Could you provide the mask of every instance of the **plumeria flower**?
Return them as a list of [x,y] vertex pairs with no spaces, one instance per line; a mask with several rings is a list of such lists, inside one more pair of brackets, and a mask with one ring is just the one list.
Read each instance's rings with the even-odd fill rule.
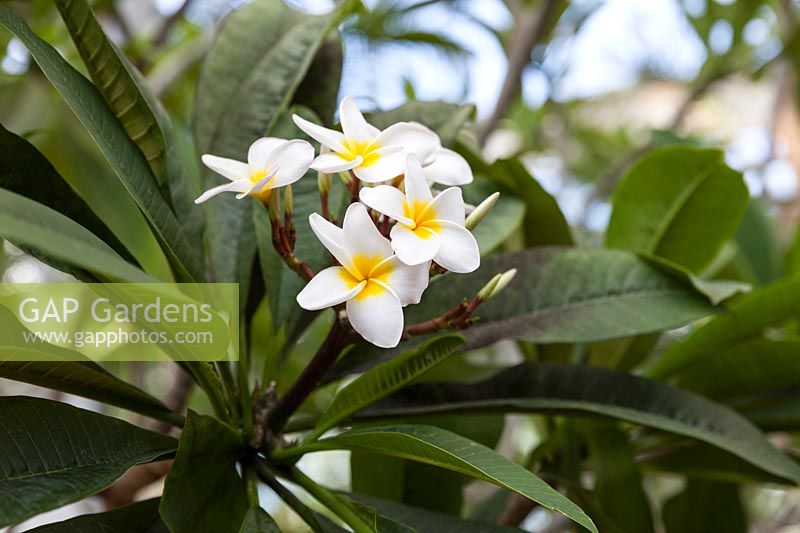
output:
[[202,156],[203,164],[231,181],[208,190],[195,200],[197,205],[223,192],[237,192],[237,199],[241,199],[248,195],[262,195],[273,189],[294,183],[306,173],[314,157],[314,148],[305,140],[287,140],[271,137],[257,139],[248,150],[247,163],[208,154]]
[[481,262],[478,245],[472,233],[465,228],[465,207],[461,190],[457,187],[451,187],[441,192],[434,198],[418,159],[413,155],[409,155],[404,180],[405,194],[394,187],[384,185],[360,190],[360,199],[363,203],[397,222],[393,227],[390,234],[392,246],[400,260],[409,265],[425,264],[432,260],[451,272],[465,273],[475,271]]
[[409,304],[419,303],[422,293],[428,287],[429,273],[429,264],[425,263],[414,266],[407,266],[394,255],[390,242],[380,234],[364,206],[355,202],[347,209],[341,229],[315,213],[309,219],[312,229],[317,237],[341,265],[327,268],[316,275],[297,296],[298,305],[308,310],[318,310],[346,302],[346,311],[351,325],[364,339],[380,347],[394,347],[400,342],[404,326],[403,307]]
[[473,173],[468,163],[461,155],[454,151],[446,148],[440,147],[429,159],[423,161],[423,172],[430,183],[437,183],[448,186],[459,186],[468,184],[473,181]]
[[367,123],[351,97],[345,97],[339,105],[339,114],[343,133],[316,125],[296,115],[292,116],[295,124],[307,134],[329,149],[331,153],[323,153],[316,158],[311,166],[315,170],[329,174],[352,170],[358,179],[370,183],[377,183],[390,180],[402,174],[407,153],[415,153],[422,160],[432,159],[433,154],[441,147],[438,136],[432,131],[421,124],[412,122],[399,122],[382,131]]

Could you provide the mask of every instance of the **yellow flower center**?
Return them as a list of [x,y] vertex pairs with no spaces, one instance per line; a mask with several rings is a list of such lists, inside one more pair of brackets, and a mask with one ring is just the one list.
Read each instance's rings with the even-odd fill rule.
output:
[[251,172],[250,177],[250,181],[255,184],[262,180],[263,179],[267,176],[267,174],[266,170],[256,170]]
[[377,152],[379,144],[371,140],[366,141],[349,139],[345,139],[343,143],[344,151],[339,153],[340,156],[349,161],[353,161],[359,156],[363,157],[362,167],[367,167],[377,162],[381,158]]
[[387,283],[393,269],[391,262],[387,261],[381,255],[369,256],[363,254],[359,254],[352,258],[352,263],[348,265],[342,270],[340,275],[349,288],[353,288],[360,283],[367,282],[363,289],[355,298],[360,300],[366,298],[382,294],[386,290],[383,284]]
[[419,237],[423,239],[428,239],[435,233],[441,232],[441,226],[437,221],[436,210],[432,203],[427,203],[416,199],[413,203],[404,202],[403,209],[403,215],[412,220],[412,225],[408,226]]

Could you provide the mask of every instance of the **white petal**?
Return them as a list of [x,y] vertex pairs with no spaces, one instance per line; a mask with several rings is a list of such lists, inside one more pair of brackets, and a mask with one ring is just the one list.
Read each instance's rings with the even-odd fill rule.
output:
[[398,257],[394,256],[387,260],[391,266],[391,271],[385,279],[385,283],[399,298],[403,306],[419,303],[423,292],[428,287],[430,266],[428,262],[418,265],[411,266],[404,264]]
[[347,265],[349,261],[343,246],[343,230],[316,213],[312,213],[309,217],[309,223],[314,233],[326,249],[333,255],[340,264]]
[[271,153],[287,141],[286,140],[273,137],[266,137],[256,140],[250,147],[248,153],[248,164],[251,170],[267,170],[267,161]]
[[407,153],[414,153],[422,161],[427,162],[441,146],[438,135],[424,125],[414,122],[401,122],[393,125],[386,129],[377,137],[376,141],[381,146],[402,146]]
[[288,185],[295,182],[305,175],[309,168],[314,158],[314,150],[309,142],[302,140],[292,140],[286,142],[282,145],[272,152],[268,160],[268,167],[275,170],[274,181],[270,184],[270,188],[281,187]]
[[443,220],[452,222],[459,225],[464,226],[465,222],[465,206],[461,189],[457,187],[451,187],[437,194],[429,208],[435,211],[435,215],[432,218],[436,220]]
[[224,158],[208,154],[204,154],[201,158],[202,162],[209,168],[214,171],[232,181],[241,180],[249,180],[250,174],[249,166],[245,163],[237,161],[232,159]]
[[427,204],[431,202],[433,198],[427,179],[423,173],[419,160],[415,155],[409,154],[407,158],[404,182],[404,187],[407,201],[411,206],[418,202],[423,204]]
[[250,190],[253,184],[248,180],[238,180],[232,182],[226,183],[213,188],[206,191],[194,201],[196,204],[200,204],[217,195],[223,192],[244,192]]
[[469,184],[473,181],[473,173],[467,161],[459,154],[451,150],[445,148],[441,148],[434,154],[435,158],[433,162],[423,167],[423,171],[428,180],[448,186],[457,186]]
[[439,221],[441,229],[439,233],[441,241],[441,247],[434,260],[438,264],[451,272],[460,273],[467,273],[476,270],[480,264],[480,254],[477,242],[472,234],[465,228],[451,222]]
[[369,155],[373,155],[378,158],[372,163],[367,165],[361,164],[353,169],[357,178],[368,183],[378,183],[390,180],[402,174],[405,166],[405,154],[401,147],[394,146],[386,146],[375,150]]
[[313,169],[328,174],[332,174],[346,171],[352,169],[361,163],[364,159],[359,156],[353,160],[348,160],[334,153],[323,153],[314,160],[311,166]]
[[309,282],[297,296],[297,302],[305,310],[317,310],[337,305],[354,297],[364,289],[366,282],[358,282],[349,274],[345,268],[337,266],[324,269],[313,278]]
[[408,265],[419,265],[431,261],[439,253],[441,245],[440,237],[436,233],[425,227],[419,227],[414,231],[398,222],[392,229],[390,233],[392,246],[399,259],[404,263]]
[[346,308],[350,324],[365,340],[379,347],[390,348],[398,345],[402,335],[404,322],[402,306],[397,296],[389,289],[375,282],[371,282],[362,292],[352,299],[348,300]]
[[346,96],[341,102],[339,106],[339,117],[344,135],[348,140],[369,141],[374,137],[374,129],[367,123],[352,97]]
[[293,120],[299,128],[312,138],[336,152],[340,152],[344,151],[344,147],[343,143],[345,138],[343,134],[337,131],[325,128],[308,121],[297,115],[293,115]]
[[[345,214],[343,225],[343,243],[346,254],[351,260],[357,256],[365,256],[369,258],[379,257],[383,259],[392,255],[392,247],[388,239],[382,236],[369,215],[364,205],[359,203],[354,203],[349,206]],[[369,273],[365,272],[361,274],[367,275]]]
[[361,189],[359,197],[362,203],[384,215],[408,225],[412,225],[413,221],[404,215],[405,196],[400,190],[394,187],[386,185],[382,185],[375,187],[366,187]]

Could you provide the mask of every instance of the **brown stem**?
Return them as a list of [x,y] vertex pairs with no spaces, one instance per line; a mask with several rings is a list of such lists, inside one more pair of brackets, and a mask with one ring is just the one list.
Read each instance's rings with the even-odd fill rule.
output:
[[267,420],[267,439],[279,434],[290,417],[302,404],[315,389],[329,369],[333,366],[342,350],[347,344],[350,335],[337,316],[325,339],[313,358],[290,388],[278,400],[275,406],[270,413]]
[[498,525],[514,527],[518,527],[527,516],[534,510],[537,505],[534,501],[526,497],[516,494],[511,494],[508,499],[505,507],[497,522]]
[[538,9],[526,9],[517,16],[518,21],[509,48],[507,74],[500,92],[494,111],[479,134],[479,144],[483,146],[491,133],[495,130],[500,120],[505,114],[510,104],[520,91],[522,74],[526,65],[530,62],[533,50],[545,37],[552,24],[552,20],[562,0],[545,0],[542,6]]
[[468,302],[462,302],[452,309],[443,315],[429,320],[408,326],[403,330],[403,339],[407,339],[413,336],[430,333],[449,328],[456,329],[466,329],[472,324],[471,317],[481,302],[480,298],[476,297]]
[[314,277],[315,273],[308,263],[297,258],[292,251],[294,238],[294,229],[293,224],[290,230],[290,234],[288,234],[284,226],[280,223],[279,219],[271,220],[272,236],[273,245],[276,251],[288,266],[300,276],[306,280],[310,280]]
[[355,203],[359,201],[360,184],[360,180],[353,175],[351,175],[351,180],[348,184],[348,188],[350,192],[351,198],[351,203]]
[[329,193],[325,192],[321,192],[320,194],[322,215],[325,219],[330,221],[331,217],[329,203]]
[[164,46],[174,27],[184,15],[192,0],[186,0],[183,4],[177,11],[167,18],[157,34],[155,36],[153,40],[154,44],[158,47]]

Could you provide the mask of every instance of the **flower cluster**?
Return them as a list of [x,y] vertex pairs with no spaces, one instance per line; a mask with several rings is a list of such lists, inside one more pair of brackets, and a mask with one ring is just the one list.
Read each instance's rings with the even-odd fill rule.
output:
[[[207,191],[195,201],[200,203],[224,191],[238,192],[237,198],[253,195],[265,201],[274,189],[289,185],[302,177],[310,167],[324,176],[339,173],[350,187],[353,201],[346,211],[341,227],[317,213],[309,215],[309,223],[315,235],[332,255],[336,264],[314,275],[307,267],[309,282],[297,297],[298,305],[310,311],[344,304],[351,327],[368,341],[380,347],[395,347],[404,335],[403,306],[419,303],[432,274],[444,270],[463,274],[476,270],[481,262],[478,244],[466,225],[466,208],[459,185],[469,184],[473,178],[468,162],[455,152],[442,147],[439,137],[424,125],[414,122],[399,122],[382,131],[367,122],[351,98],[345,97],[338,108],[342,132],[322,127],[295,115],[294,123],[310,137],[321,144],[320,154],[315,157],[314,148],[307,141],[270,138],[259,139],[249,149],[247,164],[206,154],[202,159],[207,166],[232,181]],[[280,236],[279,219],[273,215],[273,240],[284,258],[291,256]],[[430,189],[433,183],[450,186],[439,193]],[[323,203],[327,203],[327,191],[322,188]],[[300,263],[295,257],[290,266]]]

